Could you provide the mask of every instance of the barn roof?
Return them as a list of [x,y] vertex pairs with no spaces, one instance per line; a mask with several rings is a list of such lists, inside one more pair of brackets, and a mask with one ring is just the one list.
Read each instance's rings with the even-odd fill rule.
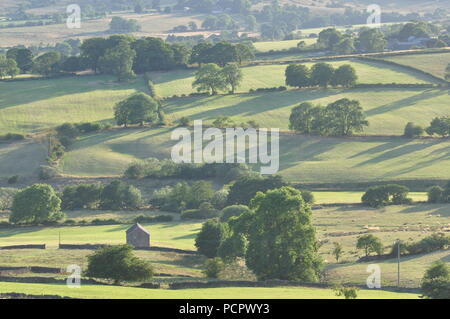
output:
[[128,233],[135,231],[136,230],[138,230],[144,232],[147,234],[149,234],[149,232],[145,229],[138,223],[136,223],[125,232]]

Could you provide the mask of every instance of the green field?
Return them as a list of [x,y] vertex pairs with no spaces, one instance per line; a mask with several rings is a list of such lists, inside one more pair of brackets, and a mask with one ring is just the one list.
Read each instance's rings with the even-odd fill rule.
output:
[[[361,203],[361,198],[364,192],[352,191],[341,191],[337,192],[329,191],[314,191],[315,204],[332,204],[355,203]],[[409,197],[416,201],[427,201],[427,194],[424,192],[410,192]]]
[[[113,225],[111,226],[90,226],[68,227],[45,228],[39,227],[28,227],[17,229],[12,229],[2,230],[0,234],[1,242],[2,246],[27,244],[36,243],[46,244],[51,248],[57,247],[60,235],[62,244],[86,244],[90,243],[105,244],[121,244],[125,243],[125,231],[131,225]],[[200,229],[201,223],[195,222],[179,222],[175,223],[165,223],[144,225],[152,235],[152,244],[156,246],[169,247],[183,249],[195,249],[194,244],[194,239],[197,233]]]
[[[280,174],[285,176],[288,180],[300,182],[337,182],[390,181],[398,179],[437,179],[450,178],[450,172],[443,171],[442,167],[450,164],[449,152],[450,140],[428,139],[419,139],[411,140],[398,137],[325,138],[289,135],[280,137]],[[60,166],[62,173],[77,176],[114,176],[121,175],[128,164],[137,159],[143,159],[148,157],[169,158],[171,147],[176,141],[170,141],[171,129],[140,129],[118,130],[86,137],[73,145],[72,149],[64,157]]]
[[315,38],[305,38],[303,39],[292,40],[278,41],[274,41],[256,42],[255,41],[254,46],[258,52],[267,52],[273,50],[284,50],[294,48],[296,48],[299,42],[304,41],[307,45],[311,45],[317,42]]
[[[0,293],[6,293],[11,292],[33,294],[49,294],[80,298],[87,298],[98,299],[102,298],[115,299],[209,299],[238,299],[242,298],[265,299],[333,299],[337,298],[331,289],[305,288],[282,287],[272,288],[244,288],[240,287],[172,290],[106,286],[92,285],[83,285],[78,289],[73,288],[71,289],[64,285],[32,284],[10,283],[0,283]],[[388,292],[390,291],[362,290],[358,292],[359,299],[417,299],[419,294]]]
[[450,52],[446,53],[424,54],[403,55],[384,58],[384,60],[391,61],[404,65],[419,69],[432,74],[438,77],[444,78],[445,74],[445,70],[448,64],[450,64]]
[[[369,62],[344,61],[330,62],[335,67],[345,64],[351,64],[356,70],[358,77],[358,83],[374,84],[379,83],[427,83],[434,81],[431,77],[427,77],[411,71],[408,71],[400,67],[388,66],[379,63]],[[236,92],[247,92],[251,89],[270,87],[277,87],[285,85],[285,70],[288,65],[262,65],[243,68],[243,82]],[[167,96],[189,94],[196,91],[192,87],[195,70],[180,70],[182,71],[162,72],[155,72],[150,75],[152,79],[157,85],[158,94],[162,96]],[[307,65],[311,67],[312,63],[305,63]]]

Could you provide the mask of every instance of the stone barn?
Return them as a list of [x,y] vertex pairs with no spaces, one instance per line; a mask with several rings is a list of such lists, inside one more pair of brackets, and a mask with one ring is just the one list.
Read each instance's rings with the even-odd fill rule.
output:
[[150,247],[150,236],[149,232],[142,227],[139,223],[136,223],[126,231],[126,241],[128,245],[131,245],[137,248],[145,248]]

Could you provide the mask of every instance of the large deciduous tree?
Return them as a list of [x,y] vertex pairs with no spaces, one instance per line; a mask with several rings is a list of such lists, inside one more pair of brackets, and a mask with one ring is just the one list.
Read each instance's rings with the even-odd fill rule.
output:
[[246,258],[246,264],[256,275],[259,280],[280,279],[307,282],[314,282],[318,280],[321,267],[321,260],[318,254],[318,245],[315,230],[312,224],[310,207],[303,201],[300,191],[290,187],[283,187],[279,189],[270,190],[265,193],[258,193],[251,202],[251,207],[256,211],[250,222],[248,238],[249,243]]
[[241,83],[243,78],[243,74],[239,67],[235,64],[234,63],[232,64],[227,64],[222,70],[223,75],[225,79],[227,86],[228,84],[231,88],[231,93],[234,94],[236,90],[236,89],[240,84]]
[[299,87],[299,88],[311,86],[311,71],[306,65],[298,64],[290,64],[286,69],[285,71],[286,85],[294,87]]
[[59,70],[59,66],[61,58],[60,52],[56,52],[52,51],[53,52],[48,52],[41,55],[35,58],[33,68],[33,72],[39,74],[46,76],[49,76],[58,72]]
[[64,217],[60,210],[61,201],[52,187],[46,184],[35,184],[20,191],[14,196],[12,208],[12,212],[10,216],[10,222],[15,223],[37,223],[57,221]]
[[119,82],[130,79],[135,75],[133,71],[133,62],[136,55],[136,52],[132,49],[127,41],[120,41],[117,45],[112,48],[106,50],[105,54],[100,59],[99,63],[101,71],[106,74],[111,74],[116,76]]
[[355,132],[362,132],[365,126],[369,125],[368,121],[365,118],[362,107],[360,105],[359,101],[355,100],[351,100],[344,98],[330,104],[326,108],[326,115],[328,119],[330,130],[331,128],[331,134],[337,136],[347,136],[351,135]]
[[218,65],[211,63],[202,66],[195,74],[195,80],[192,85],[194,87],[200,92],[202,91],[206,91],[212,94],[212,95],[216,95],[220,90],[225,90],[227,86],[226,80],[221,68]]
[[156,123],[158,120],[158,111],[159,105],[157,101],[153,98],[143,93],[137,93],[118,103],[115,107],[115,118],[118,125],[124,125],[125,127],[131,124],[138,124],[142,125],[145,123]]

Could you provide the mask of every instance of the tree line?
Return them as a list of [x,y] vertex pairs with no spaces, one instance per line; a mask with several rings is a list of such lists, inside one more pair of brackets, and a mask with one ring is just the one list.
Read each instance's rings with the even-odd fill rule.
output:
[[330,85],[334,87],[341,86],[346,87],[350,87],[355,85],[358,78],[354,67],[348,64],[342,65],[336,69],[330,64],[321,62],[315,64],[310,68],[303,64],[290,64],[285,71],[285,79],[286,85],[299,88],[319,86],[318,87],[326,88]]

